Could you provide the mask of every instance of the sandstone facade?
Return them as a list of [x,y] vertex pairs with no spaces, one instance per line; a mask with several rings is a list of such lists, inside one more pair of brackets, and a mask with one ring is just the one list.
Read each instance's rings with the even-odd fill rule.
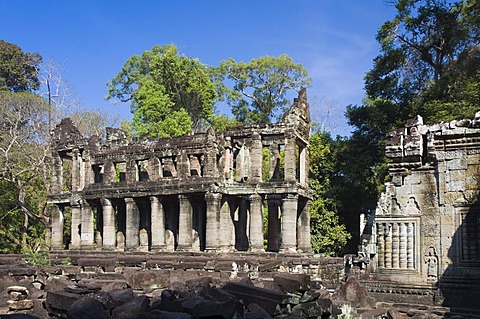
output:
[[[140,138],[131,140],[119,129],[107,128],[105,141],[95,136],[85,139],[69,119],[63,120],[52,132],[53,186],[48,198],[52,221],[52,249],[61,250],[66,248],[88,250],[96,249],[130,251],[264,251],[264,208],[268,209],[267,228],[267,250],[277,252],[310,252],[310,225],[309,204],[311,197],[308,187],[308,144],[310,128],[309,107],[304,89],[279,123],[231,128],[224,132],[214,132],[211,128],[206,132],[178,138]],[[65,231],[65,214],[71,214],[71,234]]]
[[376,249],[366,249],[368,254],[374,255],[375,278],[388,281],[407,284],[409,288],[431,287],[433,292],[438,287],[436,302],[442,302],[448,306],[458,305],[458,298],[462,298],[463,306],[469,308],[467,298],[475,299],[474,292],[480,283],[480,205],[479,201],[480,181],[480,111],[475,119],[449,122],[430,126],[425,126],[420,116],[407,122],[406,126],[395,131],[386,146],[386,154],[389,159],[389,172],[392,180],[386,184],[386,190],[381,196],[376,209],[371,240]]

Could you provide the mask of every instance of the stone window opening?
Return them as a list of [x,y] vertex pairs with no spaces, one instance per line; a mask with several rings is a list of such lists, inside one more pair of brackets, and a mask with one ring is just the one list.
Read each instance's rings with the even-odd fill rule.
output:
[[165,157],[167,158],[162,158],[162,168],[163,172],[162,176],[166,178],[173,178],[177,177],[176,158],[177,157]]
[[115,182],[126,182],[126,162],[116,162],[118,163],[114,163],[115,171]]
[[138,181],[146,181],[150,180],[150,178],[148,170],[148,160],[140,160],[136,162],[136,163],[138,174]]
[[94,176],[94,184],[103,183],[104,177],[104,165],[102,164],[95,164],[91,166],[93,167],[92,168]]
[[190,155],[189,158],[190,176],[203,176],[203,174],[204,166],[202,165],[204,162],[204,156],[202,155]]

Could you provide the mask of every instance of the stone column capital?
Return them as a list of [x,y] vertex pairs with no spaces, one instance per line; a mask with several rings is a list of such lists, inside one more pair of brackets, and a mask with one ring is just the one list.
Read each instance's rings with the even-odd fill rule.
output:
[[111,200],[106,198],[101,198],[100,201],[102,206],[112,206]]

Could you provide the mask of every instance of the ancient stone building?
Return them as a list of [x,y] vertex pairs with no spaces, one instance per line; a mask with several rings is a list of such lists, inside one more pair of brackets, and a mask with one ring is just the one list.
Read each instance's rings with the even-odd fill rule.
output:
[[[465,302],[480,285],[480,205],[479,201],[480,181],[480,111],[474,120],[455,121],[429,126],[424,125],[420,116],[407,122],[405,127],[396,130],[386,145],[386,155],[390,160],[388,165],[391,181],[386,184],[386,191],[382,194],[377,206],[373,225],[372,242],[377,249],[370,249],[366,254],[374,255],[375,277],[382,280],[395,282],[394,287],[401,287],[400,283],[407,284],[401,288],[411,292],[413,288],[430,287],[437,295],[437,303],[440,299],[447,306],[458,304],[460,298]],[[466,307],[476,306],[463,304]]]
[[[52,132],[53,185],[48,201],[52,214],[52,249],[94,249],[135,251],[264,251],[264,238],[267,243],[267,250],[277,252],[310,252],[310,228],[308,176],[308,144],[310,128],[309,107],[304,89],[279,123],[238,127],[217,133],[210,129],[206,132],[177,138],[140,138],[131,140],[119,129],[107,128],[105,141],[95,136],[85,139],[69,119],[64,119]],[[71,219],[70,231],[66,232],[66,215]]]

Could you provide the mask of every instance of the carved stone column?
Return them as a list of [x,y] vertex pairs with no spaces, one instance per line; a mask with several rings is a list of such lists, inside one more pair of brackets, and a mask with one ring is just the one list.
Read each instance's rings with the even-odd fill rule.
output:
[[285,182],[296,182],[296,163],[295,148],[296,144],[294,134],[289,132],[290,133],[286,133],[285,140],[284,162],[285,178]]
[[281,233],[282,240],[280,250],[282,252],[296,252],[297,242],[297,215],[298,199],[298,195],[288,194],[283,200],[282,218]]
[[281,225],[280,220],[281,214],[281,208],[282,204],[280,195],[267,195],[268,211],[268,245],[267,250],[269,251],[278,252],[280,248],[280,243]]
[[80,164],[79,160],[80,156],[80,153],[78,148],[74,148],[72,152],[72,170],[71,175],[72,179],[71,183],[72,183],[71,187],[71,191],[73,192],[77,192],[79,188],[80,182]]
[[166,246],[165,237],[165,213],[163,205],[158,196],[150,196],[151,206],[151,218],[152,250],[157,250],[161,251],[165,250]]
[[81,239],[80,243],[81,249],[85,249],[87,250],[93,248],[94,238],[94,218],[92,208],[86,200],[82,200],[81,207],[81,233],[80,235]]
[[80,231],[82,220],[82,216],[81,207],[78,203],[74,202],[76,203],[71,204],[72,213],[71,230],[71,249],[80,249],[81,243],[81,236]]
[[298,251],[304,253],[311,252],[310,223],[310,205],[311,201],[307,199],[302,208],[300,215],[298,219],[297,228],[297,239]]
[[407,268],[409,269],[413,269],[415,268],[414,259],[414,245],[415,235],[414,230],[415,232],[414,224],[413,222],[409,222],[408,224],[407,222]]
[[135,160],[127,160],[126,167],[126,180],[128,184],[135,183],[137,180],[138,182],[138,167]]
[[401,224],[400,222],[400,242],[399,247],[400,253],[399,262],[399,266],[402,270],[407,268],[407,227],[406,223],[402,222]]
[[385,255],[385,268],[392,268],[392,227],[391,223],[386,223],[385,234],[385,251],[384,249]]
[[279,181],[280,177],[280,163],[281,159],[280,155],[279,146],[276,144],[274,144],[270,146],[270,164],[269,175],[270,181]]
[[219,240],[220,246],[222,251],[226,252],[235,250],[234,249],[235,244],[234,239],[234,227],[231,216],[230,209],[231,211],[229,199],[224,195],[221,206],[220,211],[220,236]]
[[210,127],[207,131],[207,141],[206,150],[204,158],[204,176],[209,177],[213,177],[217,175],[217,145],[215,141],[215,131]]
[[178,244],[177,249],[180,250],[187,251],[191,250],[192,246],[192,218],[193,210],[192,205],[187,195],[178,195],[179,205],[179,227]]
[[384,252],[385,244],[385,228],[383,223],[378,223],[377,225],[377,229],[378,253],[377,257],[378,261],[378,267],[381,268],[385,268],[385,250]]
[[308,186],[309,162],[309,153],[308,148],[305,146],[301,148],[300,153],[300,164],[299,162],[300,170],[300,175],[299,180],[300,184],[304,186]]
[[206,204],[206,241],[205,250],[217,251],[220,247],[220,238],[227,235],[229,228],[224,229],[220,228],[220,207],[222,198],[222,194],[209,192],[205,194]]
[[64,217],[62,212],[58,206],[54,204],[50,205],[51,214],[52,232],[51,237],[51,241],[52,249],[64,249],[63,237],[64,223]]
[[53,194],[59,194],[62,192],[63,178],[63,165],[62,160],[58,153],[57,152],[53,152],[52,157],[53,162],[52,191]]
[[262,198],[259,194],[255,193],[250,196],[250,214],[249,237],[249,250],[253,252],[264,252],[263,243],[263,221],[262,202]]
[[178,160],[177,169],[178,167],[177,173],[179,178],[185,178],[189,176],[190,176],[190,166],[187,154],[182,150],[180,154],[177,156]]
[[250,158],[250,176],[249,180],[254,183],[258,183],[262,181],[262,166],[263,162],[262,145],[261,137],[256,131],[252,135],[252,140]]
[[233,160],[231,142],[231,138],[229,137],[225,137],[225,141],[224,158],[224,177],[227,181],[231,181],[232,179],[233,164]]
[[110,184],[116,182],[116,171],[114,163],[111,161],[106,161],[104,167],[104,175],[103,182],[106,184]]
[[396,269],[400,268],[399,267],[399,226],[397,222],[393,222],[392,225],[392,267]]
[[114,209],[110,200],[105,198],[101,199],[103,218],[103,249],[114,250],[116,247],[116,243],[115,220],[115,214]]
[[140,243],[139,240],[139,234],[140,220],[139,211],[137,206],[133,198],[125,198],[126,208],[126,232],[125,239],[126,243],[125,248],[128,250],[134,250],[138,249]]

